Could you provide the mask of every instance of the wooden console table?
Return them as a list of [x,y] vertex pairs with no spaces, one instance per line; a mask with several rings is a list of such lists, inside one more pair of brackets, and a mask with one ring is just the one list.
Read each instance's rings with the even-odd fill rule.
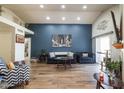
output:
[[122,89],[123,88],[123,84],[121,80],[117,79],[118,78],[112,79],[114,80],[110,82],[108,75],[104,73],[104,80],[102,81],[100,81],[99,77],[99,73],[94,73],[93,77],[94,75],[94,79],[96,79],[97,80],[96,89],[100,89],[101,88],[105,89],[107,88],[103,86],[105,85],[109,87],[113,87],[113,89]]

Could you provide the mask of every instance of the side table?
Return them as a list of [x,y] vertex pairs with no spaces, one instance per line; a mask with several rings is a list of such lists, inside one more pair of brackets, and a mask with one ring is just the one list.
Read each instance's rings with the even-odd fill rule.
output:
[[39,60],[47,63],[48,54],[42,54],[41,56],[40,54]]

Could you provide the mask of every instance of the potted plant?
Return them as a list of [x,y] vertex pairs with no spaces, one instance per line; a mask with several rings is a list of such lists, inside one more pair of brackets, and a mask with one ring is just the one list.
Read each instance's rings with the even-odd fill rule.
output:
[[121,72],[122,74],[121,67],[122,61],[121,60],[117,61],[118,60],[114,61],[107,61],[106,64],[106,68],[108,69],[109,73],[109,78],[112,79],[115,77],[120,78],[121,78]]
[[47,59],[48,53],[46,49],[41,49],[41,54],[40,52],[39,60],[42,61],[47,62]]
[[106,62],[106,66],[110,72],[111,72],[119,68],[119,62],[115,61],[109,61],[111,62]]
[[46,49],[41,49],[41,55],[47,55],[48,53]]
[[117,42],[111,45],[117,49],[122,49],[123,48],[123,44],[120,40],[120,42]]

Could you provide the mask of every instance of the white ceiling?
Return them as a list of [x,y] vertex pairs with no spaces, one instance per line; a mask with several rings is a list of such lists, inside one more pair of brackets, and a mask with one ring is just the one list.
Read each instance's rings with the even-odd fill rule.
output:
[[[62,24],[60,23],[73,24],[92,24],[95,20],[100,14],[103,11],[113,6],[112,4],[89,4],[87,5],[87,9],[83,10],[82,6],[84,5],[82,4],[65,4],[66,8],[64,9],[61,8],[61,4],[48,4],[44,5],[44,8],[40,8],[40,5],[38,4],[7,4],[3,5],[1,5],[11,10],[24,21],[27,23],[58,23]],[[48,16],[52,19],[49,20],[46,20],[46,16]],[[76,18],[79,16],[81,20],[79,21],[78,22]],[[66,21],[65,19],[63,22],[62,17],[66,17]]]

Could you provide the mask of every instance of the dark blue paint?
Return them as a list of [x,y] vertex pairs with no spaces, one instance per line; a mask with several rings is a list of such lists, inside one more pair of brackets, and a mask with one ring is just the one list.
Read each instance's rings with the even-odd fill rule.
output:
[[[91,52],[92,50],[92,42],[91,38],[92,30],[92,25],[90,24],[30,24],[29,27],[29,29],[33,30],[35,34],[32,37],[31,35],[32,41],[32,46],[31,51],[32,57],[37,57],[40,53],[41,49],[47,49],[49,51],[65,51],[82,52]],[[71,34],[72,36],[72,47],[68,48],[64,47],[60,48],[56,48],[52,47],[52,41],[51,41],[53,33],[54,34]]]

